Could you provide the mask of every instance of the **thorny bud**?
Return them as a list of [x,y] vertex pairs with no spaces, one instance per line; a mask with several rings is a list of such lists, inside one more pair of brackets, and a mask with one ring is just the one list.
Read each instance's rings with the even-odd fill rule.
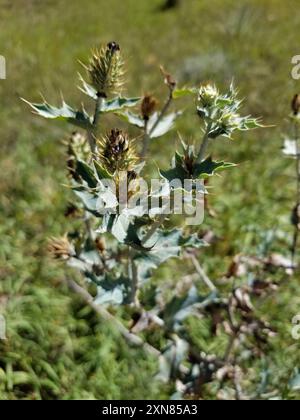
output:
[[292,102],[292,110],[295,116],[297,116],[299,114],[300,108],[300,95],[298,94],[296,94],[293,99]]
[[98,93],[98,97],[106,97],[110,93],[118,93],[123,85],[123,80],[124,72],[123,68],[124,64],[120,54],[120,46],[115,42],[111,42],[106,46],[94,51],[88,66],[85,66],[90,76],[91,81]]
[[203,86],[202,85],[199,91],[199,101],[202,103],[203,107],[208,107],[212,106],[215,102],[219,95],[219,91],[215,85],[207,84],[209,85]]
[[154,112],[158,104],[158,102],[154,96],[148,94],[144,96],[141,106],[141,112],[144,120],[147,121],[148,121],[150,117]]
[[228,114],[223,115],[220,121],[221,125],[224,127],[224,130],[233,130],[239,127],[240,123],[240,116],[237,114],[232,113],[228,113]]
[[48,246],[48,251],[52,258],[56,259],[67,260],[74,256],[75,252],[73,247],[66,236],[58,238],[54,237],[50,239]]
[[115,173],[117,171],[131,171],[138,159],[136,155],[136,152],[131,140],[127,134],[118,129],[113,129],[110,133],[99,142],[99,152],[98,157],[102,162],[107,170],[111,173]]

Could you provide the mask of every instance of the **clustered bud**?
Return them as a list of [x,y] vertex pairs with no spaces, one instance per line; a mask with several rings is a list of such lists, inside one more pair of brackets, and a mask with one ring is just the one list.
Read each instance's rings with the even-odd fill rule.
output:
[[207,84],[209,85],[203,86],[202,85],[199,91],[199,100],[201,103],[203,107],[208,107],[213,106],[215,102],[219,95],[219,91],[215,85]]
[[123,78],[124,74],[123,67],[123,61],[120,54],[120,48],[118,44],[114,42],[110,42],[106,47],[103,47],[98,50],[94,51],[89,64],[86,68],[90,76],[91,82],[97,91],[99,97],[106,97],[110,93],[118,93],[123,85]]
[[135,149],[128,135],[122,131],[118,129],[114,129],[98,143],[98,157],[107,170],[109,172],[113,174],[117,171],[130,171],[133,169],[134,165],[138,159],[136,155]]
[[51,238],[48,245],[48,251],[49,253],[54,259],[67,260],[74,256],[75,252],[73,247],[66,236],[58,238]]

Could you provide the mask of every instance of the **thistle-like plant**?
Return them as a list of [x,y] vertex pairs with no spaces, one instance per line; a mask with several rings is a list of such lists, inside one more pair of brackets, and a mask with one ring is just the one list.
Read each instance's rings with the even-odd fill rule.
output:
[[[119,45],[113,42],[93,53],[87,68],[90,84],[81,77],[82,90],[95,104],[95,113],[91,117],[85,109],[76,110],[64,102],[59,109],[45,102],[41,104],[29,103],[35,112],[45,118],[63,120],[75,126],[81,132],[74,133],[67,142],[67,164],[70,187],[77,198],[77,205],[68,206],[67,213],[82,219],[81,227],[68,235],[50,242],[49,249],[52,256],[65,261],[82,275],[88,285],[92,283],[96,286],[97,293],[93,297],[73,280],[68,279],[68,284],[99,312],[108,319],[113,319],[123,335],[133,344],[142,346],[153,355],[159,356],[161,368],[159,377],[164,380],[173,380],[182,395],[202,395],[204,385],[220,375],[222,385],[229,379],[233,382],[238,397],[237,382],[242,373],[234,363],[236,351],[235,343],[243,335],[242,345],[247,346],[247,337],[263,326],[266,334],[271,330],[252,315],[253,309],[249,296],[256,286],[234,289],[228,296],[222,297],[199,263],[197,250],[208,245],[196,232],[191,234],[191,227],[167,228],[169,216],[163,209],[163,201],[169,193],[170,210],[175,209],[174,195],[177,189],[169,186],[175,180],[182,181],[182,201],[186,203],[188,195],[194,200],[197,194],[206,194],[203,184],[198,182],[220,171],[231,168],[234,164],[213,160],[207,153],[209,147],[219,138],[230,139],[236,131],[247,131],[261,126],[258,120],[240,115],[241,103],[232,84],[227,94],[221,94],[214,85],[206,85],[198,88],[179,88],[174,78],[162,68],[163,78],[169,94],[162,108],[158,110],[158,101],[148,94],[143,98],[138,97],[110,96],[118,92],[124,80],[123,62]],[[139,182],[143,174],[147,173],[145,159],[152,141],[169,133],[182,112],[169,110],[181,97],[190,97],[196,103],[195,112],[199,117],[199,138],[192,147],[182,140],[182,150],[175,153],[170,168],[159,168],[160,183],[158,187],[143,191]],[[224,356],[207,355],[196,348],[186,328],[186,320],[194,316],[198,318],[211,317],[215,330],[224,325],[229,342]],[[196,276],[191,276],[187,282],[180,280],[172,294],[163,284],[158,286],[153,281],[156,269],[171,258],[183,258],[192,261],[196,271]],[[133,139],[131,135],[117,128],[113,128],[107,133],[101,131],[101,120],[110,114],[114,115],[140,131]],[[122,306],[127,319],[132,317],[130,329],[111,315],[110,310],[114,306]],[[201,278],[208,289],[207,295],[201,294],[195,278]],[[156,341],[150,337],[154,329],[160,338]],[[185,180],[191,181],[189,191],[185,190]],[[134,200],[135,206],[128,206],[126,199]],[[142,203],[148,203],[148,213]],[[124,184],[127,196],[124,200]],[[138,335],[144,332],[144,340]]]

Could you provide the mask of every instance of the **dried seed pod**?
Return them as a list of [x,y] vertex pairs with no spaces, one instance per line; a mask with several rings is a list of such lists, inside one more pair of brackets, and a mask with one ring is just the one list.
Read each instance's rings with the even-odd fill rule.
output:
[[165,68],[161,66],[160,68],[162,75],[163,75],[165,84],[169,87],[170,91],[173,92],[176,87],[177,83],[177,82],[173,76],[164,69]]
[[104,239],[100,237],[97,237],[95,241],[95,243],[96,247],[100,254],[103,254],[105,252],[106,248]]
[[70,259],[71,257],[75,255],[74,247],[73,246],[69,241],[66,235],[65,237],[56,238],[54,237],[50,239],[48,246],[48,251],[51,256],[55,259],[66,260]]
[[115,42],[111,42],[106,46],[94,51],[90,60],[89,65],[85,67],[90,76],[91,82],[97,91],[99,97],[105,97],[111,93],[118,93],[123,85],[124,70],[123,69],[124,65],[120,53],[120,46]]
[[75,205],[73,203],[69,203],[67,206],[64,214],[66,218],[76,218],[80,216],[81,212],[79,208]]
[[150,117],[154,112],[155,111],[158,104],[158,102],[154,96],[148,94],[144,96],[141,106],[141,112],[144,120],[147,121],[148,121]]
[[113,129],[108,135],[98,142],[98,155],[97,157],[105,167],[107,171],[113,174],[117,171],[131,171],[134,169],[134,165],[138,159],[135,149],[132,142],[127,134],[122,131],[118,129]]
[[292,102],[292,110],[295,116],[297,116],[299,114],[300,108],[300,95],[298,94],[296,94],[293,99]]

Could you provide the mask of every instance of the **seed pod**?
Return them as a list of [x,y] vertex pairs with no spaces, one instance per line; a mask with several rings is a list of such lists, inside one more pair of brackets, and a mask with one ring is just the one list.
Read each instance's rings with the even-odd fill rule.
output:
[[163,75],[165,84],[167,85],[172,93],[175,89],[177,84],[177,82],[173,76],[164,69],[165,68],[161,66],[160,68],[162,75]]
[[65,211],[64,214],[66,218],[75,218],[79,217],[81,213],[79,208],[75,205],[73,203],[69,203],[67,206]]
[[48,252],[54,259],[67,260],[69,259],[76,254],[73,247],[66,236],[58,238],[54,237],[50,239],[48,246]]
[[298,94],[296,94],[293,99],[292,102],[292,110],[295,116],[297,116],[299,114],[300,108],[300,95]]
[[102,141],[98,141],[98,158],[107,170],[108,172],[113,174],[117,171],[129,171],[133,170],[134,166],[138,159],[135,149],[127,134],[118,129],[113,129],[107,136],[102,139]]
[[142,102],[141,107],[141,112],[144,120],[147,121],[148,121],[150,117],[154,112],[157,106],[158,102],[155,97],[154,97],[151,95],[145,95]]
[[118,93],[123,85],[123,78],[124,74],[123,67],[123,61],[120,54],[120,46],[115,42],[110,42],[107,46],[94,51],[90,61],[89,65],[85,67],[90,76],[91,82],[97,91],[99,97],[106,97],[111,93]]
[[106,249],[105,243],[103,239],[104,238],[99,237],[97,239],[96,237],[95,243],[96,247],[100,254],[103,254],[104,253]]

